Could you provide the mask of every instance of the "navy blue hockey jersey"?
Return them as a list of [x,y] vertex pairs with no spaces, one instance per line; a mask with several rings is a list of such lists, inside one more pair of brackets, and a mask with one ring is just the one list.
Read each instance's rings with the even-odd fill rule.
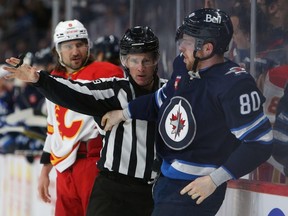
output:
[[[156,140],[158,154],[163,158],[162,171],[163,175],[171,178],[191,180],[204,175],[208,175],[220,167],[233,177],[238,178],[250,172],[270,157],[272,148],[272,135],[271,126],[268,119],[263,113],[263,104],[265,99],[258,89],[252,76],[233,62],[227,60],[225,63],[218,64],[200,71],[199,76],[192,79],[182,67],[174,66],[174,71],[168,83],[152,95],[143,96],[129,103],[129,111],[132,118],[154,120],[158,122],[157,142]],[[179,57],[176,62],[179,64]]]

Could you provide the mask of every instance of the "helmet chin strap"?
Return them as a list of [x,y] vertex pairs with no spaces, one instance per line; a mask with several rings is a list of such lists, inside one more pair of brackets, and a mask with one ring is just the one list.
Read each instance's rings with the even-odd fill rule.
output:
[[198,64],[201,60],[202,61],[206,60],[210,58],[214,55],[214,52],[213,52],[209,55],[206,57],[200,58],[196,56],[198,50],[194,50],[193,54],[194,60],[195,58],[192,68],[192,70],[187,73],[190,75],[190,79],[197,78],[201,78],[198,70],[197,69]]
[[195,78],[201,79],[199,78],[201,78],[199,74],[199,71],[197,71],[197,67],[200,60],[200,58],[196,56],[197,52],[197,50],[194,50],[193,55],[194,59],[195,59],[193,64],[192,69],[191,71],[188,71],[188,73],[190,77],[191,80]]
[[61,56],[60,52],[57,51],[59,58],[59,62],[63,67],[67,67],[62,60],[62,56]]
[[197,50],[194,50],[193,55],[193,56],[195,60],[193,65],[192,70],[194,73],[197,73],[197,70],[196,72],[198,64],[200,60],[200,58],[196,56],[197,52]]

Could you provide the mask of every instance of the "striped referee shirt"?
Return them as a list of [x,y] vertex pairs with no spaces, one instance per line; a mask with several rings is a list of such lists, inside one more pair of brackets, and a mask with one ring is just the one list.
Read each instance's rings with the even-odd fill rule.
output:
[[[117,109],[122,109],[128,107],[128,102],[139,96],[153,92],[161,87],[167,80],[155,78],[153,90],[149,91],[141,89],[127,78],[113,78],[99,79],[91,82],[85,83],[68,80],[58,77],[54,77],[44,72],[40,72],[40,79],[34,85],[46,98],[59,105],[84,114],[90,115],[95,117],[95,121],[100,125],[101,118],[106,112]],[[156,177],[157,173],[152,170],[153,164],[156,159],[155,138],[156,123],[139,120],[131,119],[114,126],[111,131],[107,132],[103,141],[103,146],[100,159],[98,162],[98,168],[101,170],[107,170],[130,176],[148,181],[152,180]]]

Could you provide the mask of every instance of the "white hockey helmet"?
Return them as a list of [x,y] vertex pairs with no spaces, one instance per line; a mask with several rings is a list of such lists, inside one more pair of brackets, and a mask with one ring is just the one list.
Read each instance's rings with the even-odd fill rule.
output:
[[55,29],[54,36],[54,42],[57,52],[58,52],[59,43],[66,41],[68,41],[78,39],[86,39],[90,49],[90,41],[89,39],[87,30],[82,23],[75,19],[73,20],[63,21],[59,22]]
[[55,47],[59,57],[59,61],[61,65],[65,67],[65,65],[60,54],[59,49],[59,44],[62,42],[79,39],[86,39],[88,46],[86,63],[88,59],[90,54],[90,50],[91,46],[87,30],[81,22],[75,19],[74,20],[70,20],[64,21],[59,22],[55,29],[53,40],[54,40]]

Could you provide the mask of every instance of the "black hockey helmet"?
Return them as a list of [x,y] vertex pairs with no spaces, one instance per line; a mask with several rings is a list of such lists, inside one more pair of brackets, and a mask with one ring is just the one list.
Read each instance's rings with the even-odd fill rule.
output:
[[54,59],[53,60],[53,55],[50,47],[45,47],[47,48],[44,48],[36,52],[35,53],[32,58],[32,60],[31,64],[34,65],[46,65],[52,63],[53,63]]
[[[151,53],[153,61],[149,62],[150,66],[155,66],[154,71],[154,79],[158,76],[156,76],[158,69],[158,62],[160,54],[159,51],[159,40],[150,27],[146,26],[136,26],[127,30],[123,36],[120,41],[120,60],[123,67],[127,75],[130,76],[130,72],[131,64],[129,67],[128,60],[130,57],[130,55],[136,54],[147,53]],[[130,81],[131,81],[133,85],[138,87],[139,88],[143,88],[143,86],[139,86],[133,79],[132,76]],[[146,64],[148,63],[147,61]]]
[[119,51],[120,53],[119,44],[119,40],[117,36],[113,35],[104,35],[106,36],[102,36],[96,39],[93,44],[93,52],[96,56],[101,52],[103,52],[105,60],[107,60],[119,58]]
[[150,27],[146,26],[137,26],[127,30],[120,41],[120,55],[134,54],[139,53],[153,52],[159,55],[159,42],[158,38],[154,33]]
[[181,32],[176,34],[181,35],[186,34],[196,38],[195,47],[196,50],[201,50],[203,45],[208,42],[213,44],[214,48],[214,53],[219,54],[223,54],[228,50],[229,44],[232,38],[233,32],[233,28],[232,23],[229,16],[224,12],[218,9],[207,8],[203,8],[195,11],[186,17],[184,19],[182,26],[178,28]]

